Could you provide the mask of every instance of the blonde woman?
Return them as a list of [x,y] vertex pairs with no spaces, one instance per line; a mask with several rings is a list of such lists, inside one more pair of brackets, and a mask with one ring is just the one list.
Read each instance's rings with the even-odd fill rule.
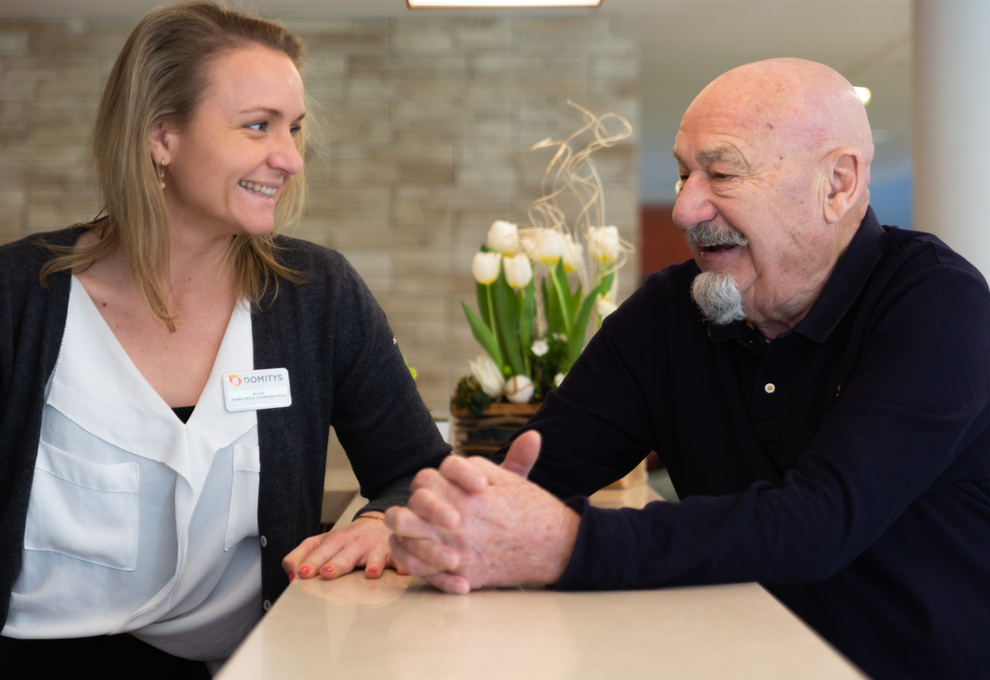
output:
[[[361,566],[372,579],[392,564],[382,512],[407,497],[409,477],[421,467],[436,465],[448,452],[416,390],[383,314],[354,270],[336,252],[277,234],[302,207],[305,98],[300,72],[303,45],[280,26],[203,1],[159,8],[139,22],[117,58],[99,108],[93,141],[103,210],[95,221],[0,247],[0,537],[6,550],[0,564],[0,645],[6,664],[21,665],[42,676],[63,670],[158,677],[205,677],[222,663],[294,576],[331,578]],[[328,431],[332,424],[347,451],[366,498],[373,499],[348,529],[318,537]]]

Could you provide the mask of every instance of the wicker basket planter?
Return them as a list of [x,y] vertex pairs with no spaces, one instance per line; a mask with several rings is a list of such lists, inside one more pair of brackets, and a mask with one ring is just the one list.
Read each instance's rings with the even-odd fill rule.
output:
[[[467,408],[452,407],[452,415],[450,435],[454,453],[467,456],[474,455],[490,456],[507,444],[509,440],[530,418],[540,407],[542,403],[518,404],[501,402],[490,405],[479,419],[470,415]],[[646,484],[648,479],[646,459],[624,477],[604,488],[610,489],[624,489]]]
[[480,418],[471,416],[466,408],[452,407],[451,442],[455,453],[463,455],[479,455],[490,456],[504,446],[508,441],[529,419],[539,409],[540,403],[522,404],[496,403],[489,406]]

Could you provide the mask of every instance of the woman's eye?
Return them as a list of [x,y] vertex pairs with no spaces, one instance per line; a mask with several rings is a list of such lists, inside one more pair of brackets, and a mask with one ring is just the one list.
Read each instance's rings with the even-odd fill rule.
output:
[[298,124],[295,124],[290,127],[290,131],[293,136],[297,135],[301,132],[302,128],[302,126]]
[[268,123],[264,121],[253,123],[246,126],[250,129],[263,132],[267,129]]

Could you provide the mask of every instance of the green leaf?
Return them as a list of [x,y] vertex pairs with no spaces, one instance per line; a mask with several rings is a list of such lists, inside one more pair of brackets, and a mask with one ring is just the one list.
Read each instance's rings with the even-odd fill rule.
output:
[[571,296],[565,272],[562,266],[548,268],[548,278],[550,282],[549,288],[555,301],[557,318],[558,332],[570,336],[573,324],[573,314],[571,310]]
[[610,273],[602,277],[596,289],[598,294],[605,297],[609,292],[612,286],[615,274],[614,272],[610,272]]
[[591,313],[597,297],[597,289],[584,298],[576,316],[574,323],[574,329],[567,339],[567,347],[566,370],[569,370],[582,351],[584,344],[584,340],[589,322]]
[[535,284],[532,280],[522,292],[520,300],[521,308],[519,320],[519,332],[522,355],[524,364],[525,374],[531,376],[530,364],[529,360],[530,348],[532,344],[532,334],[535,316]]
[[[488,323],[487,320],[491,318],[488,302],[487,286],[483,284],[476,282],[476,295],[478,307],[478,312],[481,319],[485,320],[486,325]],[[489,328],[494,334],[494,329],[489,326]]]
[[502,355],[499,349],[499,346],[494,334],[480,317],[463,302],[461,304],[472,331],[472,333],[476,340],[482,347],[489,354],[499,367],[503,365]]
[[567,299],[567,310],[568,318],[574,320],[580,304],[582,291],[579,285],[572,292],[569,282],[568,275],[562,261],[557,264],[557,276],[561,283],[562,287]]
[[503,355],[511,369],[513,375],[524,374],[524,364],[520,347],[519,328],[519,308],[515,293],[506,281],[503,271],[492,285],[493,301],[497,330],[497,335],[500,346],[504,351]]
[[541,291],[548,331],[550,335],[564,333],[565,324],[562,316],[560,312],[560,307],[555,292],[545,277],[541,281]]

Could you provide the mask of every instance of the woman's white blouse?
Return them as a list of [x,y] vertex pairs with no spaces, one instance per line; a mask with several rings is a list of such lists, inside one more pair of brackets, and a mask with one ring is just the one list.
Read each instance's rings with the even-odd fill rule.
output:
[[256,622],[261,608],[260,547],[258,543],[257,506],[260,468],[256,411],[226,412],[221,374],[254,369],[250,312],[246,304],[238,305],[231,317],[208,382],[187,424],[183,424],[140,374],[103,319],[81,284],[73,278],[66,324],[60,354],[50,380],[27,519],[22,568],[13,590],[4,636],[27,638],[60,638],[128,632],[171,653],[194,659],[219,660],[228,656]]

